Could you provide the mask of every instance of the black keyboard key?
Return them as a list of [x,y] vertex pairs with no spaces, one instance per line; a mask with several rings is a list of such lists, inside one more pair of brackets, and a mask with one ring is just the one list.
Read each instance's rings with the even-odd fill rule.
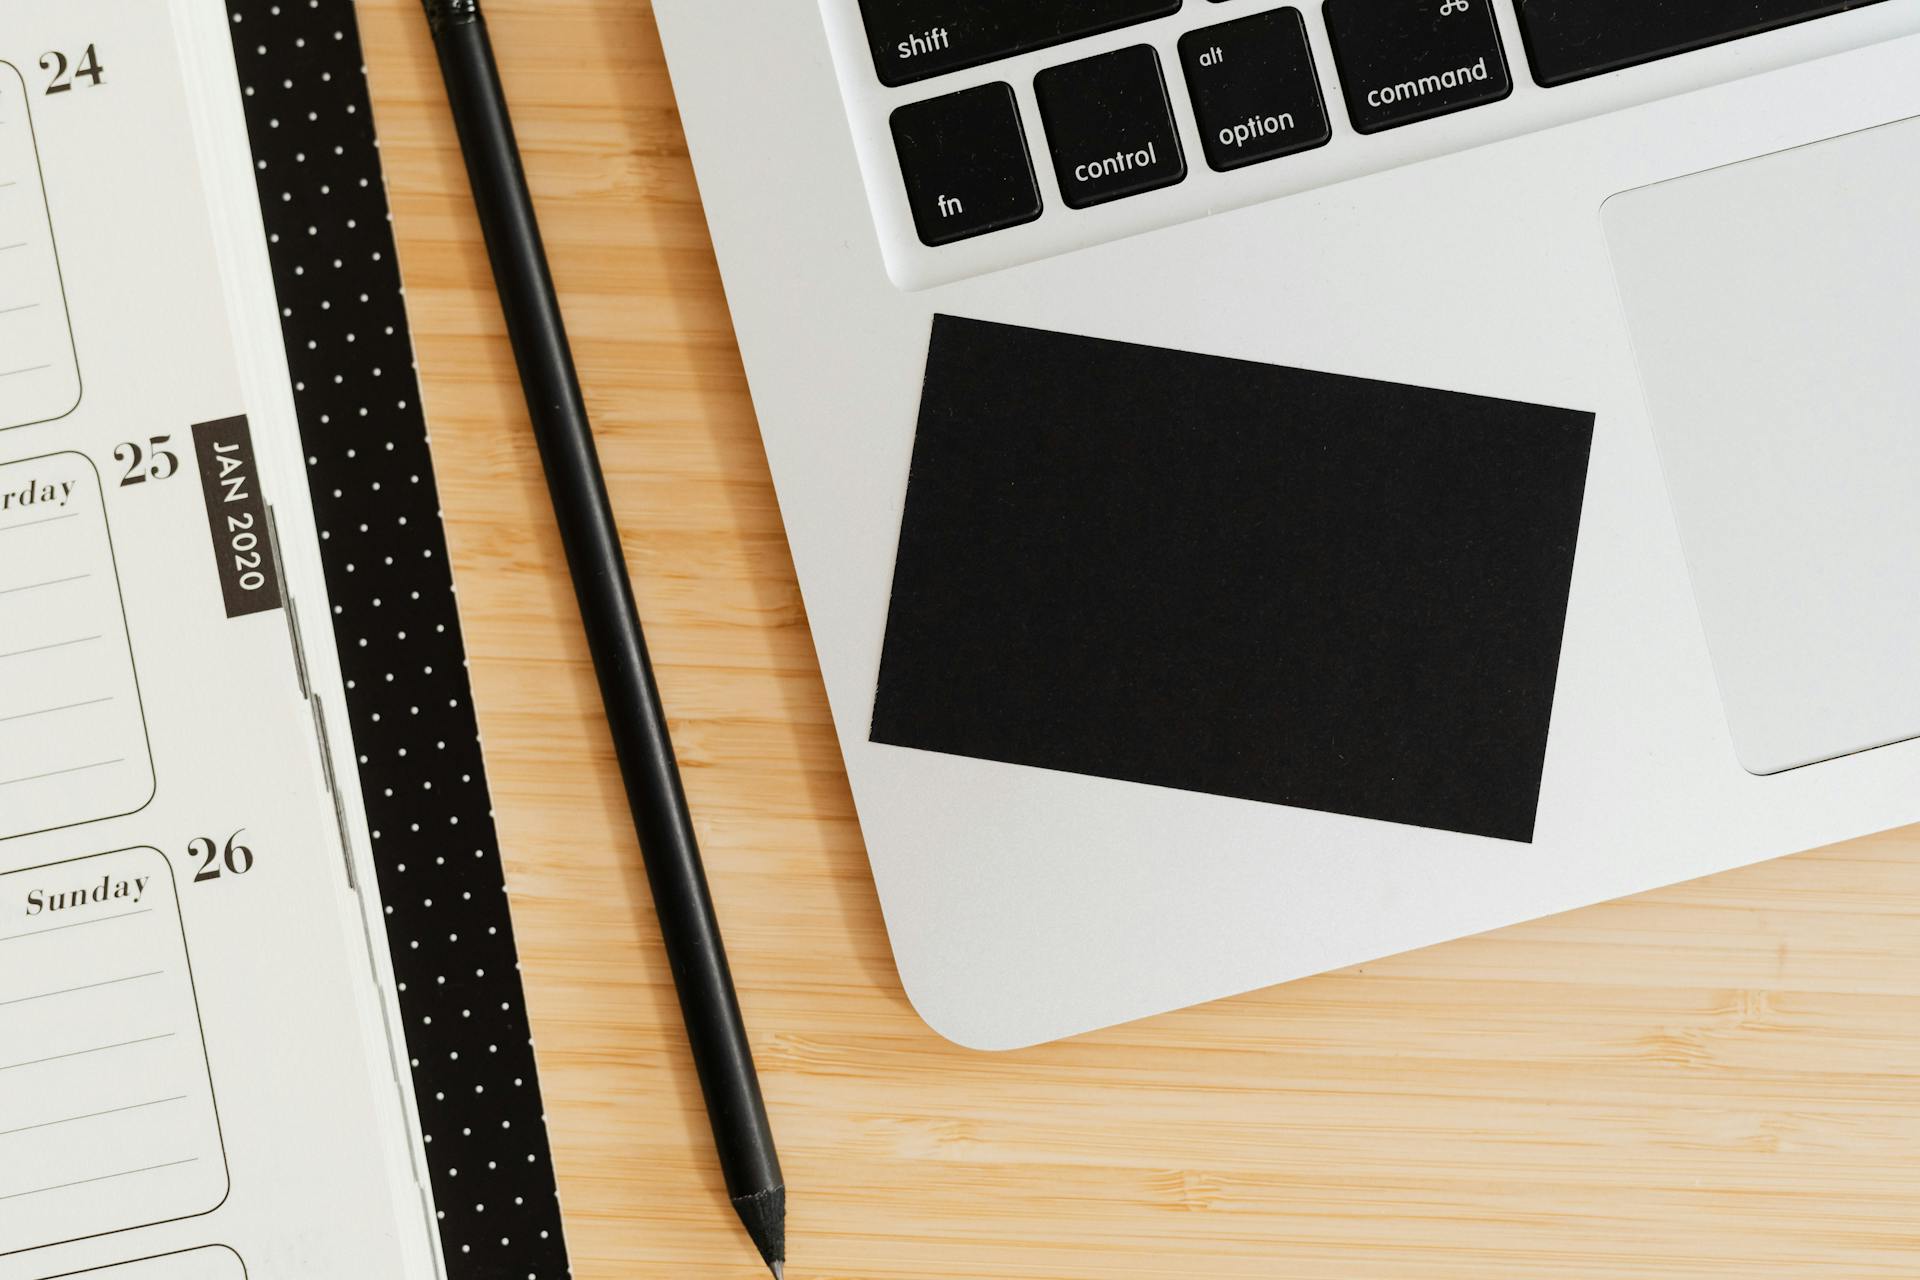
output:
[[1043,209],[1012,87],[1002,81],[896,108],[889,119],[919,237],[927,246],[941,245],[1036,219]]
[[1148,45],[1136,45],[1042,71],[1035,76],[1035,89],[1063,201],[1072,208],[1082,208],[1178,183],[1187,173],[1157,52]]
[[1177,12],[1182,0],[859,0],[879,80],[885,85],[896,86],[1020,53],[1061,43]]
[[[1493,0],[1325,0],[1324,13],[1351,123],[1358,133],[1373,133],[1505,98],[1511,91],[1511,82],[1492,7]],[[1682,5],[1696,0],[1664,0]]]
[[1328,141],[1330,130],[1300,11],[1289,6],[1187,32],[1179,41],[1179,50],[1207,160],[1214,170],[1225,171],[1319,146]]
[[1874,3],[1874,0],[1565,0],[1519,0],[1518,13],[1536,84],[1553,86]]

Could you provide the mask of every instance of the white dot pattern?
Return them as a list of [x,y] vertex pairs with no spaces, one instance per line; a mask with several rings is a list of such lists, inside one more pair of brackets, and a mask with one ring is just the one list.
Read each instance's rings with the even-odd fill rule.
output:
[[228,0],[278,298],[367,807],[442,1241],[451,1280],[558,1280],[570,1276],[506,896],[469,686],[351,0]]

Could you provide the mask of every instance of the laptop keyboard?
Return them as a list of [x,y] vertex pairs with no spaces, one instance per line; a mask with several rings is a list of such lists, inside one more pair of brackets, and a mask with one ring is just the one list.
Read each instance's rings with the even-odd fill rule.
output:
[[[1877,2],[1873,0],[1325,0],[1321,9],[1347,120],[1356,134],[1373,134],[1501,102],[1522,73],[1545,89]],[[1065,206],[1076,211],[1178,184],[1188,176],[1169,76],[1154,45],[1142,43],[1040,68],[1031,80],[1044,149]],[[1298,8],[1278,6],[1195,28],[1178,39],[1178,85],[1198,127],[1206,165],[1221,172],[1274,161],[1325,145],[1331,136],[1326,94],[1316,73],[1306,25]],[[1044,209],[1019,103],[1010,83],[998,81],[907,103],[891,111],[891,130],[914,228],[925,246],[943,246],[1035,220]],[[1182,0],[858,0],[875,72],[882,85],[896,87],[1171,15]],[[1494,5],[1514,5],[1525,53],[1504,49]]]

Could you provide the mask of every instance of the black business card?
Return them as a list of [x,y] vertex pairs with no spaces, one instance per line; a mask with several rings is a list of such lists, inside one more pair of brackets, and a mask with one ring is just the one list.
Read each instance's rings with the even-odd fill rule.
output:
[[1593,430],[1591,413],[943,316],[934,322],[870,735],[877,742],[1520,841],[1532,838]]

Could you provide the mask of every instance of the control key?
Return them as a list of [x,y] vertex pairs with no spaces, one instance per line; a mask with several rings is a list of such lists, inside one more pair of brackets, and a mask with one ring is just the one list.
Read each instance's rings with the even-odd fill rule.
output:
[[1158,55],[1151,45],[1140,44],[1042,70],[1035,75],[1034,87],[1064,204],[1079,209],[1178,183],[1186,176],[1186,166]]

